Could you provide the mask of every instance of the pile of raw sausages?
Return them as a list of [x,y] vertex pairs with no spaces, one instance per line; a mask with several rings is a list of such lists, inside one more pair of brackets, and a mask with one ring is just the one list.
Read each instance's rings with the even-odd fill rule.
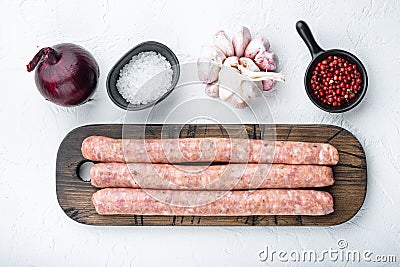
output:
[[[103,188],[92,195],[92,202],[98,214],[171,215],[210,216],[284,215],[325,215],[333,212],[333,197],[327,192],[308,188],[331,186],[334,182],[333,172],[330,166],[338,163],[339,158],[337,149],[328,144],[316,143],[216,138],[146,139],[116,139],[100,136],[89,136],[82,142],[82,154],[86,159],[96,162],[90,172],[92,186]],[[171,205],[172,199],[174,203],[184,203],[188,197],[194,199],[203,197],[205,193],[209,195],[214,193],[220,196],[213,201],[200,205],[189,206],[179,205]],[[165,196],[172,192],[169,203],[150,196],[149,190],[155,191],[160,195]],[[204,166],[198,163],[209,163]]]

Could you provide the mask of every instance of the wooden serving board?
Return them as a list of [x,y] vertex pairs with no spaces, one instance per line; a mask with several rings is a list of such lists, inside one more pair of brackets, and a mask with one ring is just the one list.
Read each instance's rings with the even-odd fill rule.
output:
[[[60,206],[69,217],[78,222],[91,225],[157,225],[164,226],[168,225],[241,226],[327,226],[340,224],[352,218],[361,207],[366,195],[367,177],[367,170],[365,153],[359,141],[348,131],[340,127],[329,125],[276,125],[276,129],[270,125],[236,125],[232,124],[224,125],[145,125],[134,125],[106,124],[104,125],[88,125],[74,129],[67,135],[60,145],[57,157],[56,172],[56,186],[57,196]],[[239,138],[245,136],[255,139],[271,139],[275,135],[277,140],[330,143],[338,149],[340,158],[339,163],[333,167],[335,182],[332,186],[320,189],[330,192],[334,199],[334,207],[335,211],[331,214],[322,216],[187,216],[147,216],[125,215],[101,215],[97,214],[91,201],[91,196],[97,189],[88,182],[82,181],[78,176],[78,168],[85,160],[81,153],[81,142],[90,135],[101,135],[116,138],[122,138],[122,127],[129,127],[129,135],[124,134],[124,138],[165,138],[224,137]]]

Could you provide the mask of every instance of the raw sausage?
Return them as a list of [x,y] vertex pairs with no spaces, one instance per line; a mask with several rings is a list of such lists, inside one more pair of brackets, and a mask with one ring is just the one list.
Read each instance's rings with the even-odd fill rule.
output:
[[98,188],[115,187],[122,187],[156,189],[176,189],[199,190],[222,190],[260,188],[293,188],[322,187],[332,185],[334,181],[332,169],[326,166],[308,165],[261,164],[239,164],[200,166],[191,166],[160,164],[132,163],[128,164],[122,163],[99,163],[92,166],[90,172],[91,184]]
[[90,136],[83,141],[82,146],[82,153],[85,158],[95,161],[108,162],[135,162],[170,163],[193,162],[225,162],[248,163],[271,163],[294,164],[303,164],[336,165],[339,159],[338,152],[334,147],[329,144],[281,141],[271,141],[248,139],[208,138],[157,139],[114,139],[101,136]]
[[116,139],[100,136],[90,136],[83,141],[82,146],[82,153],[85,158],[93,161],[108,162],[176,163],[193,162],[223,162],[246,163],[266,163],[299,164],[334,165],[339,161],[338,150],[329,144],[281,141],[271,141],[248,139],[208,138],[157,139]]
[[[92,197],[92,201],[97,213],[105,215],[118,214],[153,215],[224,216],[274,215],[325,215],[333,212],[333,200],[331,195],[327,192],[311,190],[292,190],[272,189],[248,191],[226,191],[223,196],[207,204],[190,206],[176,206],[169,204],[172,202],[160,201],[152,197],[152,193],[147,190],[126,188],[106,188],[95,192]],[[190,200],[197,200],[206,197],[210,197],[210,194],[218,194],[219,191],[184,191],[162,190],[153,190],[160,194],[168,195],[170,199],[177,203],[181,202],[190,203]]]

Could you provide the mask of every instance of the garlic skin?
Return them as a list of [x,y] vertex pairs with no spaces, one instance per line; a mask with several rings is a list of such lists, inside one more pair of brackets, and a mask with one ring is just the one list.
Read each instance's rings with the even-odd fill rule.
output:
[[[255,90],[261,90],[262,88],[262,83],[261,81],[257,81],[255,82],[247,80],[243,80],[242,82],[242,86],[243,90],[242,89],[243,95],[242,93],[243,98],[247,99],[251,99],[255,97]],[[254,61],[248,58],[244,57],[243,57],[239,59],[239,61],[240,65],[244,67],[246,69],[255,72],[259,72],[260,70],[258,66],[254,63]]]
[[251,40],[245,50],[244,56],[248,58],[254,59],[259,52],[261,52],[266,51],[270,49],[270,45],[268,41],[263,37],[261,35],[257,35],[256,37]]
[[246,27],[242,26],[239,31],[235,34],[232,40],[233,48],[234,48],[234,52],[237,57],[242,57],[246,48],[251,40],[251,35],[250,30]]
[[223,66],[225,66],[233,68],[236,72],[240,73],[238,69],[239,62],[239,58],[235,56],[230,56],[232,57],[227,57],[223,62]]
[[277,67],[276,58],[275,54],[273,52],[269,51],[262,51],[264,52],[259,52],[256,56],[254,60],[257,66],[263,71],[275,71]]
[[216,83],[210,83],[206,84],[205,89],[205,93],[209,96],[213,98],[218,98],[219,96],[219,84],[215,82]]
[[221,50],[214,46],[207,46],[203,47],[200,55],[197,61],[198,77],[202,82],[207,83],[212,83],[218,80],[218,75],[220,71],[222,63],[226,57]]
[[263,80],[262,83],[263,91],[269,91],[273,89],[275,85],[276,82],[273,80]]
[[223,66],[220,71],[218,80],[219,88],[219,95],[221,100],[226,101],[230,98],[231,98],[234,93],[238,93],[240,91],[241,83],[242,79],[243,81],[243,77],[240,73],[239,74],[237,69],[231,67],[225,66]]
[[235,53],[234,50],[232,42],[229,36],[222,30],[218,30],[214,36],[214,45],[220,49],[225,55],[227,57],[234,56]]

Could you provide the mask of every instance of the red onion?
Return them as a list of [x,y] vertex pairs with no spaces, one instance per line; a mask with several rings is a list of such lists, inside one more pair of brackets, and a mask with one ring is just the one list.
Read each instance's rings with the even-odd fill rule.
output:
[[93,56],[86,50],[80,46],[69,43],[64,43],[49,47],[43,48],[38,52],[27,66],[27,71],[30,72],[36,68],[35,77],[36,86],[41,94],[48,100],[60,106],[75,106],[83,103],[89,100],[96,88],[99,75],[99,67]]

